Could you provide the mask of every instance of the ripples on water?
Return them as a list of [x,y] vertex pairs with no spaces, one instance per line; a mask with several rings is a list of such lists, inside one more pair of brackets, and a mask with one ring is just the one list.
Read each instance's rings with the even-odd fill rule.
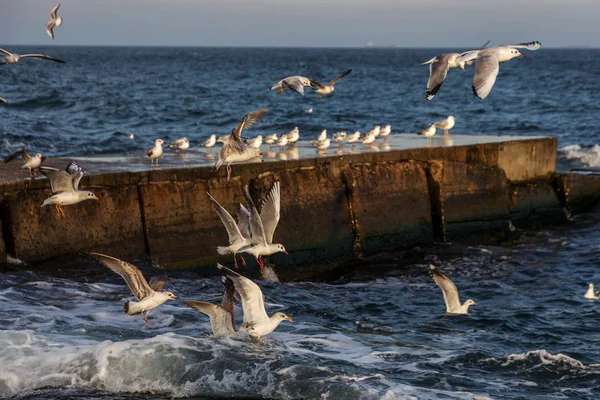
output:
[[[264,345],[254,344],[242,336],[215,338],[204,335],[211,330],[206,317],[184,306],[181,301],[167,303],[150,314],[151,330],[146,330],[141,317],[130,317],[122,312],[122,302],[132,297],[121,279],[83,256],[60,268],[3,272],[0,282],[0,396],[51,398],[62,396],[93,398],[181,397],[212,398],[243,396],[254,398],[393,399],[484,399],[488,398],[593,399],[600,391],[598,318],[600,302],[582,299],[588,282],[600,282],[597,266],[600,242],[596,231],[598,216],[586,221],[574,221],[573,226],[525,233],[516,241],[492,246],[440,245],[381,255],[359,266],[357,273],[337,282],[260,283],[265,294],[268,312],[283,311],[294,318],[295,324],[283,323]],[[469,316],[445,317],[442,295],[426,272],[429,262],[435,263],[456,282],[464,299],[471,298],[479,303]],[[222,287],[218,278],[200,279],[194,272],[171,272],[168,287],[182,299],[200,299],[219,303]]]

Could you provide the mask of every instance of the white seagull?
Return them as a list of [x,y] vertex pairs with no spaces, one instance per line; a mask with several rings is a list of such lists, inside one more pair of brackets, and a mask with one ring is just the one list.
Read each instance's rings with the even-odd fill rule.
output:
[[599,299],[600,297],[600,292],[595,292],[593,283],[589,283],[588,288],[584,296],[584,298],[589,299]]
[[352,70],[347,70],[342,73],[342,74],[325,85],[315,81],[312,81],[312,84],[313,88],[316,88],[316,92],[321,95],[318,97],[322,97],[326,95],[331,94],[334,90],[334,85],[340,80],[349,74]]
[[323,140],[327,139],[327,130],[325,129],[323,129],[321,133],[319,135],[316,140],[320,142],[325,141]]
[[[241,248],[243,248],[252,244],[249,225],[249,212],[241,203],[237,213],[238,219],[237,225],[230,213],[214,199],[211,194],[207,192],[208,195],[217,213],[227,232],[229,239],[229,246],[221,246],[217,247],[217,252],[221,255],[230,254],[234,254],[234,261],[236,269],[238,268],[237,263],[237,254]],[[246,264],[245,260],[241,256],[244,267]]]
[[363,144],[368,145],[373,143],[376,139],[376,137],[372,131],[368,132],[363,136],[363,137],[359,139]]
[[252,239],[250,245],[239,249],[239,252],[245,252],[254,256],[261,269],[265,268],[262,260],[262,256],[266,256],[281,252],[288,254],[283,245],[278,243],[273,243],[274,232],[280,219],[280,186],[279,182],[275,182],[267,196],[262,200],[260,215],[258,212],[246,186],[245,190],[245,194],[248,206],[249,216],[250,235]]
[[224,274],[226,278],[231,280],[241,300],[243,313],[243,321],[240,326],[239,330],[243,332],[248,332],[249,335],[258,339],[273,332],[279,325],[283,321],[293,322],[292,318],[280,312],[275,313],[269,317],[265,310],[264,301],[264,296],[258,285],[247,278],[217,263],[217,266]]
[[270,149],[272,149],[273,144],[275,144],[276,143],[278,139],[278,135],[275,133],[274,133],[270,135],[267,135],[264,139],[265,142],[270,145]]
[[158,168],[158,159],[162,156],[163,152],[162,144],[165,142],[161,139],[156,139],[153,147],[147,149],[145,153],[149,158],[151,161],[151,168],[154,164],[154,160],[156,160],[156,165]]
[[468,310],[471,305],[478,305],[473,300],[469,299],[467,300],[461,305],[457,289],[453,282],[442,273],[434,266],[430,264],[430,274],[431,276],[442,291],[444,300],[446,305],[446,314],[468,314]]
[[121,276],[126,282],[132,293],[139,301],[128,301],[124,303],[124,311],[129,315],[136,315],[141,313],[146,324],[146,328],[150,328],[147,316],[149,312],[169,300],[175,300],[176,296],[171,292],[162,290],[166,282],[163,278],[152,277],[149,284],[139,269],[131,264],[107,255],[96,253],[89,253],[104,265]]
[[451,68],[460,68],[465,72],[465,61],[461,61],[461,56],[466,53],[447,53],[436,56],[423,64],[422,65],[430,64],[430,74],[427,85],[426,94],[426,100],[432,100],[441,87],[447,75],[448,70]]
[[216,144],[217,141],[216,134],[211,134],[211,136],[205,141],[200,145],[203,146],[209,149],[209,153],[210,152],[212,151],[212,147]]
[[288,138],[286,134],[280,136],[277,142],[278,147],[279,145],[280,151],[282,151],[284,147],[288,144]]
[[437,124],[433,123],[426,129],[416,133],[418,134],[416,135],[424,136],[429,138],[435,135],[436,133],[436,125]]
[[261,147],[263,140],[263,139],[262,135],[258,135],[257,137],[253,139],[249,139],[246,141],[251,147],[259,149]]
[[11,53],[5,50],[0,48],[0,54],[4,54],[4,56],[0,58],[0,65],[5,64],[15,64],[22,58],[35,58],[60,63],[64,63],[66,62],[61,60],[42,54],[26,54],[20,55],[15,53]]
[[259,121],[269,110],[264,109],[249,112],[235,128],[227,135],[218,139],[224,144],[220,152],[219,159],[215,165],[215,172],[219,169],[223,163],[227,163],[227,180],[229,180],[231,173],[230,163],[247,161],[262,156],[260,149],[249,146],[242,138],[241,134],[244,129],[249,129]]
[[295,128],[286,134],[285,135],[287,138],[288,143],[289,143],[292,145],[294,145],[299,139],[300,138],[299,129],[300,128],[296,127]]
[[36,154],[33,158],[26,150],[21,150],[7,156],[4,160],[4,163],[7,163],[16,158],[20,156],[26,162],[20,167],[29,169],[30,178],[35,178],[36,174],[35,169],[39,167],[46,157],[40,154]]
[[347,139],[348,143],[351,143],[353,148],[354,148],[355,144],[360,140],[360,135],[361,135],[360,131],[355,131],[354,133],[346,136],[346,141]]
[[436,127],[444,130],[444,135],[448,135],[449,134],[449,130],[453,128],[455,125],[455,117],[453,116],[449,116],[449,117],[445,119],[434,123]]
[[485,99],[489,94],[494,84],[499,71],[499,63],[506,62],[516,57],[526,57],[517,49],[522,48],[533,51],[541,48],[541,43],[537,41],[512,45],[504,45],[488,48],[470,51],[465,53],[461,56],[461,61],[466,62],[475,60],[475,73],[472,86],[473,94],[481,99]]
[[173,141],[169,144],[169,147],[174,148],[185,153],[188,148],[189,150],[190,144],[186,137],[182,137],[184,138],[177,139]]
[[56,168],[44,166],[39,167],[40,172],[50,180],[51,185],[51,189],[54,195],[44,200],[41,206],[54,204],[58,217],[67,218],[61,206],[75,204],[85,200],[100,200],[90,191],[83,191],[78,189],[79,183],[83,175],[83,169],[76,164],[73,160],[68,165],[66,170],[60,170]]
[[51,10],[50,15],[50,19],[47,24],[46,31],[50,37],[54,40],[54,33],[53,31],[55,27],[59,27],[62,23],[63,21],[62,17],[57,15],[57,12],[60,6],[60,2]]
[[236,292],[233,280],[223,277],[222,279],[225,289],[221,305],[218,305],[203,301],[195,300],[189,300],[183,301],[186,305],[194,309],[207,315],[210,319],[212,331],[214,336],[225,335],[231,334],[236,332],[234,323],[235,303],[235,296]]
[[319,152],[323,152],[329,147],[331,143],[331,139],[329,138],[324,139],[326,140],[320,141],[311,141],[310,143],[314,145],[317,149]]
[[343,143],[346,139],[347,134],[345,131],[341,131],[341,132],[336,133],[332,136],[334,140],[338,142],[338,146],[341,147],[343,146]]
[[391,125],[387,124],[384,128],[380,130],[380,136],[384,138],[385,141],[386,137],[390,135],[391,131]]
[[285,88],[291,89],[297,93],[304,95],[304,87],[312,87],[312,83],[310,79],[302,76],[292,76],[285,78],[270,87],[270,90],[275,90],[273,89],[279,88],[277,94],[281,94]]

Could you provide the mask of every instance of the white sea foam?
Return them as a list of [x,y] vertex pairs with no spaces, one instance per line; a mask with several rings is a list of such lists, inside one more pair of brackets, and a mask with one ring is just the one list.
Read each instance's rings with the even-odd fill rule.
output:
[[595,145],[592,147],[583,147],[579,145],[570,145],[559,149],[559,155],[564,158],[568,160],[575,160],[579,161],[582,165],[590,167],[600,167],[600,145]]

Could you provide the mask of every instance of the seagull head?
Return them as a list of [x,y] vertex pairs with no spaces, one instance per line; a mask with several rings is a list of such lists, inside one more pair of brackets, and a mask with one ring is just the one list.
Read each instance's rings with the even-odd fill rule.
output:
[[85,191],[85,198],[91,200],[96,200],[98,201],[99,199],[93,192],[89,191]]
[[594,289],[594,285],[593,283],[589,283],[588,288],[588,289],[593,291]]
[[477,306],[478,304],[474,301],[470,299],[469,299],[465,301],[464,305],[467,306]]
[[171,292],[163,292],[166,297],[170,300],[176,300],[177,297]]
[[40,154],[36,154],[35,157],[37,159],[39,159],[43,161],[45,158],[45,157]]
[[285,248],[282,244],[276,244],[276,248],[277,252],[282,252],[286,254],[287,255],[288,253]]
[[273,317],[276,319],[282,321],[288,321],[293,323],[293,319],[285,314],[280,312],[278,312],[273,315]]
[[156,139],[155,141],[155,145],[160,145],[164,144],[164,140],[160,139]]

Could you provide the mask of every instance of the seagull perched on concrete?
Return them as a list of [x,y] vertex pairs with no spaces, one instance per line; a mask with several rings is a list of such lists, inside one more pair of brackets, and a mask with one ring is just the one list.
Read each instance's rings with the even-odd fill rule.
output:
[[264,264],[262,260],[262,256],[266,256],[281,252],[288,254],[283,245],[278,243],[273,243],[274,232],[280,219],[280,186],[279,182],[275,182],[267,196],[262,201],[261,210],[260,215],[254,204],[247,187],[245,189],[245,194],[247,202],[249,217],[250,235],[252,239],[251,244],[240,249],[239,252],[245,252],[254,256],[261,269],[264,269]]
[[330,94],[334,91],[334,87],[335,83],[336,83],[349,74],[352,70],[347,70],[342,73],[342,74],[325,85],[322,84],[316,81],[312,81],[312,84],[313,88],[316,88],[316,93],[320,94],[319,98],[324,96]]
[[212,150],[212,148],[216,143],[217,141],[216,134],[211,134],[211,136],[200,145],[209,149],[209,154]]
[[235,288],[237,294],[241,300],[243,313],[243,321],[240,326],[239,330],[243,332],[248,332],[249,335],[258,339],[273,332],[279,325],[283,321],[293,322],[292,318],[280,312],[275,313],[269,317],[264,306],[264,296],[259,286],[247,278],[217,263],[217,266],[224,274],[227,279],[231,280]]
[[536,41],[532,42],[512,45],[504,45],[488,48],[470,51],[465,53],[461,56],[461,62],[471,62],[475,59],[475,74],[473,79],[472,88],[473,94],[481,99],[485,99],[489,94],[494,85],[497,76],[499,72],[499,64],[510,60],[516,57],[526,57],[518,49],[526,49],[532,51],[537,50],[542,47],[540,42]]
[[4,56],[0,58],[0,65],[5,64],[15,64],[22,58],[35,58],[60,63],[64,63],[66,62],[61,60],[42,54],[26,54],[20,55],[15,53],[11,53],[5,50],[0,48],[0,54],[4,54]]
[[442,291],[444,300],[446,305],[446,314],[468,314],[468,310],[471,305],[478,305],[473,300],[469,299],[462,304],[460,302],[459,295],[456,287],[452,281],[434,266],[430,264],[430,275]]
[[295,145],[295,144],[299,139],[300,138],[299,129],[300,128],[296,127],[286,134],[285,135],[287,139],[287,142],[291,145]]
[[13,153],[8,156],[4,159],[4,163],[7,163],[16,158],[21,157],[26,162],[20,167],[29,169],[30,178],[32,179],[36,177],[35,169],[40,167],[41,163],[47,158],[39,154],[34,155],[36,156],[31,156],[27,151],[23,149]]
[[149,322],[147,318],[149,312],[169,300],[176,300],[176,296],[171,292],[162,290],[166,282],[164,278],[153,277],[148,283],[139,269],[131,264],[107,255],[96,253],[89,253],[104,265],[121,276],[126,282],[133,295],[140,301],[128,301],[124,303],[124,312],[130,315],[142,314],[146,324],[146,328],[150,328]]
[[158,167],[158,159],[162,156],[163,152],[162,144],[165,142],[161,139],[156,139],[153,147],[147,149],[145,153],[147,157],[148,156],[151,161],[151,169],[154,164],[154,160],[156,160],[156,167]]
[[71,161],[65,170],[60,170],[54,167],[40,166],[39,171],[50,180],[51,185],[51,189],[54,195],[44,200],[41,206],[54,204],[57,215],[62,218],[67,218],[61,206],[76,204],[85,200],[100,200],[90,191],[79,190],[78,186],[83,174],[83,170],[76,162]]
[[265,136],[264,141],[266,143],[270,145],[269,149],[272,149],[273,144],[275,144],[278,140],[278,135],[275,133],[273,133],[273,134]]
[[455,125],[455,117],[453,116],[449,116],[449,117],[443,120],[435,122],[434,124],[436,127],[444,130],[444,135],[448,135],[449,134],[449,130],[452,129]]
[[251,139],[247,139],[246,141],[248,144],[249,145],[254,148],[260,149],[261,145],[262,145],[263,139],[262,135],[259,135],[255,138]]
[[589,283],[588,288],[584,296],[584,298],[589,299],[599,299],[600,297],[600,292],[596,292],[594,288],[594,284],[593,283]]
[[416,133],[418,134],[416,135],[424,136],[429,138],[435,135],[436,131],[436,125],[437,124],[433,123],[426,129]]
[[181,152],[186,153],[186,151],[190,146],[189,140],[185,137],[179,139],[177,139],[171,142],[169,145],[170,148],[174,148]]
[[219,169],[223,163],[227,163],[227,180],[229,180],[231,173],[231,163],[247,161],[262,156],[261,150],[250,146],[241,138],[242,130],[251,128],[269,111],[265,109],[261,109],[255,111],[249,112],[236,127],[232,129],[231,133],[218,139],[223,143],[219,158],[215,165],[215,172]]
[[60,2],[51,10],[50,15],[50,19],[47,24],[46,31],[50,37],[54,40],[54,33],[53,31],[55,27],[59,27],[62,23],[63,22],[62,17],[57,15],[57,12],[60,6]]
[[355,131],[354,133],[346,136],[346,138],[347,142],[352,144],[352,148],[354,148],[357,141],[358,142],[360,139],[361,132],[359,131]]
[[304,87],[312,87],[312,81],[306,77],[300,76],[291,76],[286,78],[285,78],[270,87],[270,90],[275,90],[273,89],[279,88],[277,94],[281,94],[284,90],[284,88],[290,89],[303,96],[304,96]]

